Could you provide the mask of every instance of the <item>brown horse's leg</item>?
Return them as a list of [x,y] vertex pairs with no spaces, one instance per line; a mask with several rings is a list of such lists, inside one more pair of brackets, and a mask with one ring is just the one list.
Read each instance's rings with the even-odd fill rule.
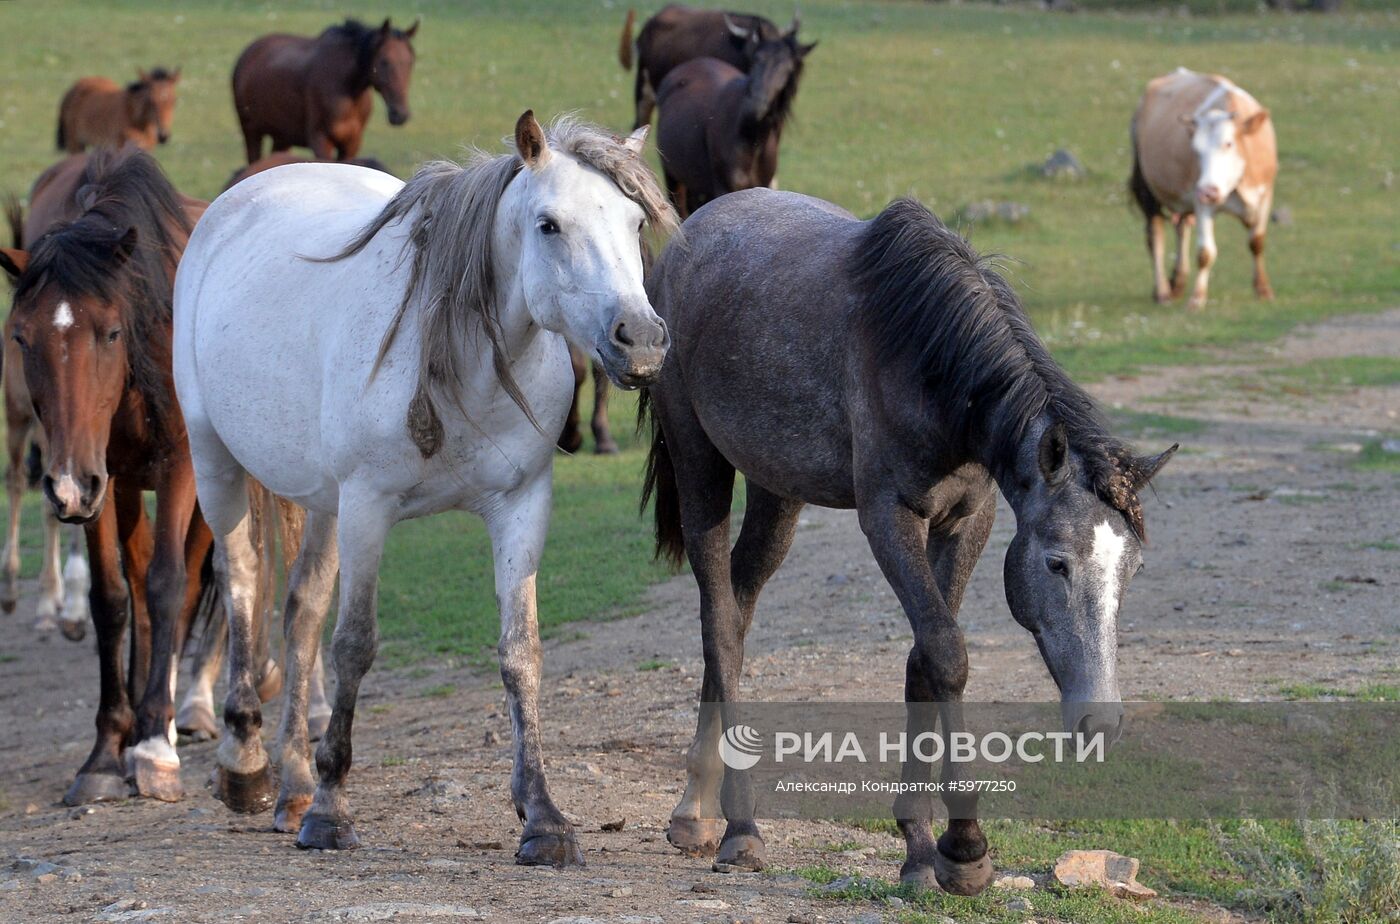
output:
[[558,448],[569,453],[576,452],[582,444],[583,438],[579,428],[580,420],[579,402],[581,389],[586,380],[588,366],[587,359],[575,347],[569,346],[570,356],[575,381],[572,402],[562,431],[557,441]]
[[153,536],[140,492],[131,491],[112,496],[111,503],[116,505],[118,530],[124,568],[131,597],[132,623],[128,677],[128,698],[133,704],[139,702],[149,677],[151,636],[150,623],[146,600],[146,578],[153,551]]
[[278,832],[297,833],[316,792],[310,765],[309,703],[311,682],[319,655],[319,644],[326,614],[333,594],[338,567],[335,517],[308,511],[300,552],[290,574],[284,619],[286,682],[286,699],[279,731],[281,786],[276,806],[274,826]]
[[326,133],[318,128],[308,131],[308,145],[317,159],[327,161],[336,160],[338,152],[335,145]]
[[146,600],[151,623],[151,661],[149,678],[136,715],[136,744],[130,757],[138,795],[175,802],[183,797],[178,755],[175,749],[174,689],[189,589],[186,568],[186,545],[190,530],[196,527],[196,497],[192,466],[176,466],[157,489],[157,510],[153,557],[147,573]]
[[[882,570],[903,605],[915,634],[906,669],[906,701],[911,704],[907,726],[910,737],[930,730],[931,707],[918,708],[912,704],[936,703],[944,735],[963,731],[961,699],[968,672],[965,642],[928,560],[928,522],[904,505],[894,491],[888,489],[857,498],[861,526]],[[948,832],[935,844],[930,831],[931,799],[926,793],[912,793],[895,800],[895,816],[906,843],[906,860],[901,871],[901,880],[928,889],[937,885],[956,894],[976,894],[989,885],[992,869],[986,854],[986,842],[975,822],[976,797],[945,796],[951,815]],[[944,780],[957,772],[945,762]],[[917,773],[906,766],[905,774]]]
[[595,362],[591,364],[594,383],[594,407],[591,422],[591,427],[595,442],[595,454],[614,454],[618,452],[618,447],[611,435],[608,417],[608,402],[610,390],[610,381],[600,365]]
[[[107,503],[95,520],[84,527],[92,575],[90,606],[97,636],[100,674],[100,701],[96,719],[97,735],[93,749],[64,796],[64,803],[70,805],[126,798],[128,793],[122,757],[134,720],[123,677],[122,651],[128,613],[128,590],[120,556],[116,503]],[[124,495],[119,479],[109,479],[108,490],[115,500]]]

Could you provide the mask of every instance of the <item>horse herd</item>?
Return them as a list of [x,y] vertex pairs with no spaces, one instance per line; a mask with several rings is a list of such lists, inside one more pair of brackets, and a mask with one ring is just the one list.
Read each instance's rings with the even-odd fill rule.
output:
[[[424,164],[407,182],[348,163],[302,162],[249,172],[209,205],[179,194],[144,149],[168,137],[177,71],[152,71],[124,92],[86,79],[65,98],[58,137],[65,147],[103,143],[46,171],[0,264],[16,284],[5,355],[6,399],[27,415],[18,446],[39,442],[33,467],[54,516],[83,526],[102,674],[96,742],[64,798],[70,804],[135,796],[181,799],[177,729],[216,736],[211,687],[226,643],[229,675],[214,791],[235,812],[267,811],[300,847],[339,849],[358,845],[346,784],[356,695],[377,651],[377,579],[386,535],[397,522],[454,508],[478,513],[490,533],[501,626],[499,657],[513,728],[512,801],[524,823],[516,856],[522,864],[582,864],[580,844],[545,783],[535,582],[551,507],[553,463],[584,363],[621,388],[640,388],[651,441],[641,496],[653,502],[658,554],[690,562],[700,589],[706,704],[687,761],[687,789],[671,816],[670,843],[723,869],[761,869],[766,861],[747,773],[719,764],[724,711],[737,701],[744,642],[762,588],[784,559],[805,503],[852,509],[913,628],[905,698],[935,704],[944,731],[960,731],[968,660],[956,614],[1003,495],[1017,516],[1004,570],[1010,612],[1033,635],[1060,692],[1067,731],[1116,735],[1122,715],[1116,672],[1116,616],[1147,534],[1139,494],[1176,449],[1141,457],[1108,431],[1091,399],[1055,364],[1008,283],[922,204],[902,198],[866,222],[823,200],[771,188],[780,133],[811,45],[760,17],[670,6],[622,41],[622,64],[637,63],[636,130],[623,137],[564,116],[546,126],[523,112],[508,153]],[[1204,303],[1215,210],[1235,211],[1250,225],[1259,294],[1268,294],[1261,253],[1274,172],[1269,114],[1233,83],[1184,71],[1154,81],[1133,120],[1133,190],[1146,215],[1158,297],[1172,295],[1161,268],[1164,212],[1185,238],[1193,214],[1204,238],[1195,302]],[[403,123],[416,29],[376,29],[349,21],[312,39],[270,35],[251,44],[234,67],[234,94],[250,165],[307,145],[319,160],[356,158],[375,89]],[[907,847],[903,881],[975,895],[992,877],[975,794],[947,793],[948,829],[935,839],[930,795],[902,795],[893,808]],[[199,621],[210,622],[192,696],[174,712],[178,654]],[[340,595],[331,651],[337,681],[329,704],[321,688],[319,639],[338,576]],[[261,703],[284,696],[277,773],[261,741]],[[287,573],[281,665],[268,655],[279,563]],[[641,157],[655,106],[666,189]],[[735,474],[748,482],[738,542],[729,543]],[[90,118],[100,99],[127,116]],[[671,236],[653,261],[647,243]],[[156,494],[153,523],[141,492]]]

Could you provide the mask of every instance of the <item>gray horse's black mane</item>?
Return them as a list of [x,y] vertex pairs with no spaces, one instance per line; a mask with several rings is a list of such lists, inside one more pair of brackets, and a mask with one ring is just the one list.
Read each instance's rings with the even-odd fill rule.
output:
[[[121,309],[128,366],[128,386],[142,395],[157,432],[161,432],[172,410],[173,398],[166,386],[170,357],[174,271],[192,227],[179,196],[154,159],[141,151],[98,149],[91,154],[75,195],[86,211],[73,221],[54,227],[32,244],[28,266],[15,285],[14,304],[52,283],[70,297],[86,297],[115,304]],[[135,230],[135,247],[128,255],[120,253],[128,230]]]
[[870,223],[851,259],[850,273],[867,295],[856,320],[868,337],[880,363],[910,364],[927,385],[947,434],[978,458],[986,459],[997,477],[1010,473],[1030,425],[1043,414],[1063,426],[1069,446],[1078,459],[1085,485],[1122,513],[1141,539],[1143,532],[1141,507],[1132,485],[1133,457],[1128,446],[1110,434],[1094,401],[1065,374],[1046,349],[1009,284],[959,235],[945,226],[932,212],[911,198],[895,201]]

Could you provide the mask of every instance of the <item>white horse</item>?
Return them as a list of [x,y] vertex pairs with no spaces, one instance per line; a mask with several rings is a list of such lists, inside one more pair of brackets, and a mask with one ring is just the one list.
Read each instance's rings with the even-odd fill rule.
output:
[[[534,582],[550,513],[553,452],[574,388],[568,343],[585,350],[623,388],[648,384],[658,375],[670,337],[644,294],[641,233],[645,224],[674,228],[674,215],[641,156],[645,130],[624,139],[563,119],[546,134],[528,111],[516,123],[516,153],[425,165],[406,185],[377,171],[342,165],[295,165],[272,170],[235,186],[209,207],[185,250],[175,287],[175,381],[189,432],[201,507],[215,535],[228,582],[231,676],[218,762],[221,792],[232,807],[253,811],[270,801],[271,785],[249,655],[249,539],[243,482],[247,474],[309,511],[301,551],[292,573],[287,606],[287,690],[276,828],[297,831],[299,847],[356,847],[344,782],[351,762],[351,728],[358,687],[375,654],[377,577],[386,534],[396,522],[449,509],[467,509],[483,517],[491,538],[502,630],[498,650],[515,736],[512,798],[524,825],[517,855],[522,864],[582,863],[572,827],[552,802],[543,773],[537,705],[540,665]],[[315,754],[320,782],[312,789],[304,724],[308,669],[339,560],[340,604],[332,651],[337,680],[330,725]]]

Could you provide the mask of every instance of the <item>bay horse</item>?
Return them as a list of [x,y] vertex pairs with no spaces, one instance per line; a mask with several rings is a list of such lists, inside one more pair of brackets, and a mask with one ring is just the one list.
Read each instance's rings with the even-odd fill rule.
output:
[[[648,293],[675,338],[672,354],[641,407],[653,433],[642,502],[654,496],[657,551],[677,563],[686,555],[700,587],[704,658],[703,703],[733,704],[738,696],[744,642],[760,591],[787,554],[804,504],[854,509],[878,564],[902,604],[915,636],[906,667],[906,701],[937,703],[944,732],[962,730],[961,699],[969,668],[956,618],[967,581],[991,531],[998,488],[1016,513],[1017,531],[1005,561],[1007,597],[1013,617],[1033,634],[1062,696],[1063,723],[1073,732],[1114,734],[1123,716],[1116,676],[1116,617],[1125,589],[1140,566],[1144,524],[1138,493],[1176,450],[1141,459],[1105,430],[1090,399],[1051,358],[1008,284],[957,235],[917,202],[898,199],[871,221],[860,221],[830,202],[790,193],[757,188],[717,199],[686,221],[683,244],[668,244],[648,281]],[[721,767],[718,746],[721,708],[704,711],[687,761],[688,785],[671,818],[669,840],[687,852],[717,852],[718,868],[762,868],[765,861],[746,773]],[[935,842],[931,834],[932,801],[925,792],[898,798],[894,812],[908,849],[902,880],[961,894],[981,892],[992,873],[973,795],[945,794],[950,828]],[[746,476],[747,500],[740,537],[730,551],[729,518],[735,471]],[[928,784],[930,765],[910,760],[904,781]]]
[[[175,802],[183,793],[175,747],[174,690],[177,655],[195,615],[213,606],[212,538],[198,511],[184,425],[172,388],[170,365],[170,308],[175,265],[204,204],[179,196],[149,154],[129,149],[91,153],[78,181],[81,215],[51,228],[26,250],[0,249],[0,265],[15,281],[14,305],[9,324],[48,449],[42,489],[60,521],[83,524],[92,574],[90,605],[100,656],[101,691],[95,745],[63,799],[68,805],[128,797],[130,784],[137,795]],[[142,651],[138,632],[133,637],[129,691],[120,657],[130,606],[139,622],[149,619],[148,646]],[[147,489],[157,496],[154,529],[146,516],[141,493]]]
[[[19,589],[22,504],[26,490],[38,487],[45,444],[42,428],[37,425],[32,401],[23,373],[19,348],[12,340],[7,319],[0,385],[3,389],[7,456],[6,484],[9,508],[5,546],[0,558],[3,563],[3,581],[0,585],[0,609],[7,613],[13,612],[19,601]],[[80,641],[86,634],[89,574],[78,530],[63,527],[47,504],[41,510],[43,537],[35,629],[42,632],[58,628],[69,640]],[[49,194],[56,183],[63,187],[69,160],[85,161],[82,156],[67,159],[41,175],[30,194],[30,201],[37,204],[27,224],[17,199],[10,199],[6,211],[15,251],[22,251],[25,238],[35,239],[61,216],[45,205],[59,197]],[[66,566],[62,561],[64,532],[69,534]]]
[[667,187],[682,219],[711,200],[735,190],[770,185],[777,171],[779,142],[798,89],[805,59],[818,43],[803,45],[797,41],[798,20],[795,16],[791,28],[777,39],[761,40],[756,32],[747,32],[746,53],[753,64],[747,74],[719,58],[697,58],[675,67],[660,84],[656,95],[659,108],[657,143]]
[[[752,65],[750,35],[762,41],[776,40],[781,34],[777,25],[767,18],[758,15],[699,8],[680,4],[668,4],[644,23],[635,43],[637,69],[634,89],[635,129],[649,124],[656,104],[655,90],[672,69],[695,58],[712,57],[728,63],[747,73]],[[624,70],[632,70],[633,64],[635,10],[628,9],[619,43],[619,62]]]
[[590,428],[594,437],[595,453],[601,455],[615,454],[619,451],[618,446],[611,434],[608,413],[610,385],[605,373],[599,364],[590,360],[586,354],[577,348],[571,346],[570,355],[574,378],[574,386],[571,403],[560,435],[557,442],[558,448],[567,453],[577,452],[582,447],[583,437],[581,430],[580,397],[591,368],[594,385],[594,405],[590,422]]
[[512,800],[524,824],[516,857],[521,864],[575,864],[583,860],[572,825],[555,806],[545,782],[538,708],[540,659],[535,586],[550,510],[553,454],[573,383],[567,345],[582,347],[624,388],[654,380],[670,340],[643,291],[641,234],[645,224],[674,227],[674,215],[641,155],[644,132],[624,139],[571,120],[558,120],[546,134],[529,110],[516,123],[514,153],[424,165],[406,184],[376,171],[336,164],[292,165],[251,177],[217,198],[195,231],[176,280],[175,376],[190,435],[200,502],[229,568],[231,681],[218,773],[245,797],[236,807],[255,810],[275,785],[260,739],[257,701],[248,688],[246,637],[249,528],[242,482],[250,475],[309,511],[286,608],[288,715],[301,712],[308,645],[318,637],[339,566],[340,603],[332,650],[337,682],[330,725],[315,754],[320,783],[313,788],[306,741],[284,733],[275,826],[306,848],[340,849],[358,846],[345,785],[357,692],[377,650],[377,575],[387,532],[398,521],[451,509],[470,510],[484,519],[491,538],[501,622],[500,665],[513,726]]
[[310,148],[318,160],[347,160],[357,157],[366,125],[373,111],[372,91],[378,91],[387,106],[390,125],[400,126],[410,118],[408,92],[415,55],[411,42],[419,27],[418,20],[407,30],[395,29],[388,18],[376,29],[352,18],[326,29],[317,38],[274,33],[255,40],[239,56],[232,74],[234,102],[245,143],[248,164],[260,160],[263,136],[271,136],[273,154],[297,145]]
[[106,77],[95,76],[78,79],[65,94],[60,106],[56,139],[58,148],[69,153],[78,153],[89,147],[105,146],[118,147],[129,141],[147,150],[168,142],[171,132],[181,71],[179,66],[172,71],[157,67],[150,71],[138,70],[138,80],[123,87]]

